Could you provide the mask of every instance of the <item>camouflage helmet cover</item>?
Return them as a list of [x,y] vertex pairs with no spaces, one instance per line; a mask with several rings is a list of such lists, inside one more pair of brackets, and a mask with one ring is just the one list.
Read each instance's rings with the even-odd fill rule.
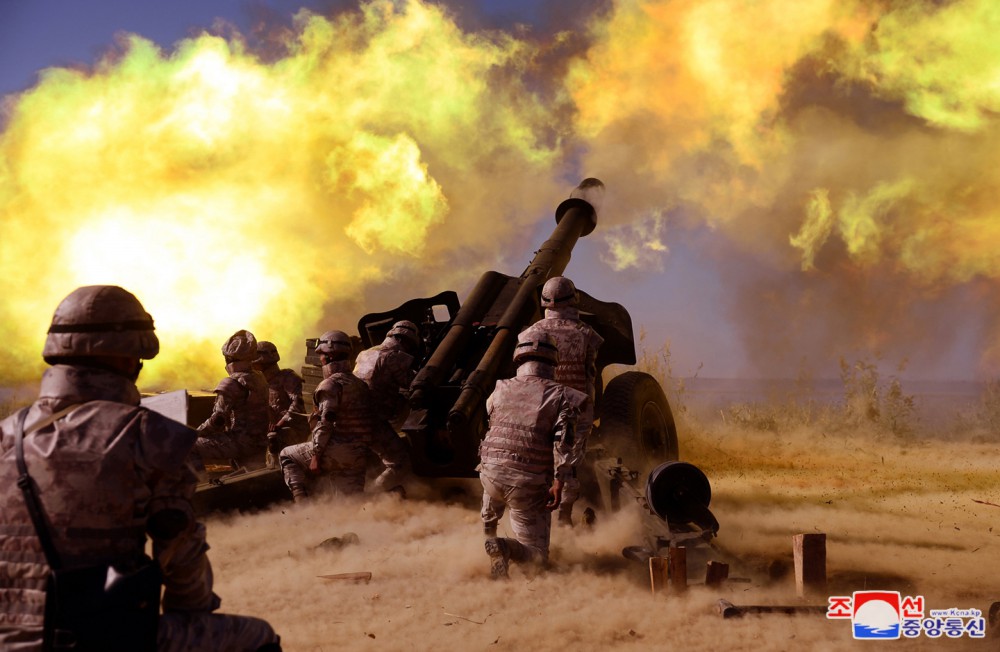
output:
[[398,338],[405,341],[414,347],[418,346],[420,342],[420,336],[417,326],[412,322],[407,320],[403,320],[395,323],[392,328],[388,331],[387,336]]
[[319,339],[315,349],[316,353],[334,356],[340,354],[346,357],[350,354],[352,347],[350,338],[345,332],[337,330],[332,330],[324,333]]
[[133,294],[118,286],[108,285],[96,285],[77,288],[66,297],[55,310],[42,353],[44,359],[52,365],[52,360],[62,357],[98,356],[134,357],[147,360],[155,357],[159,350],[159,343],[154,331],[153,320]]
[[280,360],[280,356],[275,344],[268,341],[257,341],[257,357],[253,362],[263,365],[268,365],[277,363]]
[[558,349],[556,340],[552,335],[539,328],[529,327],[518,336],[518,342],[515,348],[513,359],[516,366],[528,360],[539,360],[554,365],[558,365]]
[[549,279],[543,286],[541,296],[541,306],[544,308],[550,308],[569,307],[576,306],[578,302],[578,295],[574,283],[568,278],[562,276],[558,276]]
[[230,337],[223,346],[221,350],[227,361],[252,361],[257,355],[257,342],[255,337],[251,332],[244,330],[239,330]]

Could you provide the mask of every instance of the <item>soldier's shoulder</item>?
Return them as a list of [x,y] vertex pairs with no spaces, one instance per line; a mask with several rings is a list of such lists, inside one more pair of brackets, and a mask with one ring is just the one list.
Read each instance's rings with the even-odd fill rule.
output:
[[291,368],[284,368],[279,371],[279,377],[283,383],[300,383],[304,382],[301,376]]
[[344,385],[357,380],[361,381],[353,374],[349,372],[337,372],[324,379],[316,386],[315,393],[319,393],[332,391],[340,391]]
[[561,387],[565,397],[576,406],[582,406],[589,398],[588,394],[573,388],[566,385],[561,385]]
[[105,418],[109,417],[123,426],[129,423],[137,424],[140,429],[137,436],[150,437],[154,440],[159,441],[171,442],[173,446],[192,446],[197,436],[197,432],[185,424],[175,420],[143,405],[132,405],[115,401],[97,400],[88,402],[87,407],[101,413]]
[[241,398],[245,398],[247,394],[247,389],[238,377],[226,377],[221,380],[213,391],[230,399]]
[[396,349],[390,349],[385,352],[385,358],[396,363],[405,364],[410,364],[414,359],[412,355],[402,350]]

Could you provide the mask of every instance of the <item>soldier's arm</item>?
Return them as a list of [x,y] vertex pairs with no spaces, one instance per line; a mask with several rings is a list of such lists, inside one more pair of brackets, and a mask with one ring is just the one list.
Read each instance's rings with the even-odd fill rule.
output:
[[148,411],[138,413],[139,435],[135,458],[136,467],[143,476],[149,496],[146,512],[146,531],[152,541],[153,556],[160,564],[164,578],[163,609],[179,611],[211,611],[219,607],[219,599],[212,590],[213,574],[206,552],[205,527],[196,520],[191,503],[197,481],[195,473],[186,460],[197,434],[189,428]]
[[287,391],[290,399],[290,406],[287,413],[291,417],[291,412],[303,413],[305,411],[303,393],[303,379],[296,374],[293,373],[289,375],[289,386]]
[[563,395],[561,402],[553,434],[554,469],[555,477],[562,481],[572,476],[574,467],[580,462],[580,448],[576,444],[576,422],[579,415],[581,406]]
[[202,436],[209,436],[223,432],[227,424],[229,413],[247,398],[247,392],[243,386],[231,378],[223,378],[215,389],[216,397],[212,413],[197,429]]
[[318,416],[318,421],[312,432],[313,455],[318,457],[322,454],[329,442],[336,417],[336,413],[339,408],[342,392],[341,386],[331,383],[316,394],[319,401],[317,406]]

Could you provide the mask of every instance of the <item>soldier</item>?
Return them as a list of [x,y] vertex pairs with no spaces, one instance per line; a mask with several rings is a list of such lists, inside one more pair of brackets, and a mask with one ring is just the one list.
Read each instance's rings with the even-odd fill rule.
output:
[[[579,296],[571,279],[559,276],[549,279],[543,286],[540,303],[545,310],[545,318],[531,326],[553,335],[559,350],[559,362],[555,374],[556,380],[586,394],[590,398],[585,409],[581,411],[579,420],[576,426],[576,446],[580,449],[574,452],[573,458],[581,462],[585,458],[586,443],[593,426],[597,353],[604,339],[580,319],[577,307]],[[576,466],[564,485],[558,520],[561,525],[572,526],[572,512],[574,504],[580,496],[580,485]]]
[[197,428],[199,435],[194,450],[204,463],[229,463],[233,460],[237,465],[258,464],[265,462],[269,416],[268,397],[268,384],[261,372],[254,370],[252,364],[257,355],[257,343],[253,333],[241,329],[231,336],[221,348],[229,376],[221,380],[214,391],[217,395],[212,414]]
[[[580,412],[589,401],[587,395],[554,380],[558,351],[554,338],[544,332],[527,330],[519,336],[513,359],[518,371],[514,378],[497,381],[495,389],[487,401],[489,428],[480,446],[480,477],[484,490],[481,515],[484,523],[485,547],[491,559],[491,573],[494,578],[507,577],[509,561],[545,563],[548,558],[552,511],[560,505],[562,488],[577,461],[574,429]],[[508,506],[511,512],[510,519],[514,538],[497,538],[497,524]]]
[[268,384],[269,422],[267,437],[267,444],[269,461],[275,458],[286,445],[303,441],[308,437],[308,429],[304,418],[303,379],[291,369],[278,367],[280,356],[275,345],[267,341],[258,341],[257,346],[257,357],[253,362],[253,367],[263,374]]
[[367,383],[373,394],[375,413],[380,426],[372,443],[372,448],[381,459],[385,469],[375,482],[375,486],[403,493],[400,483],[410,465],[409,453],[403,440],[396,432],[393,424],[399,419],[405,407],[405,394],[415,374],[413,367],[414,356],[421,342],[417,326],[412,322],[404,320],[395,323],[381,343],[358,354],[353,374]]
[[[152,320],[134,295],[117,286],[88,286],[73,291],[56,308],[42,353],[50,368],[44,373],[35,403],[0,422],[0,531],[0,562],[0,649],[19,652],[43,650],[43,637],[51,641],[55,618],[47,614],[48,559],[64,568],[115,566],[117,570],[142,567],[147,535],[152,541],[152,555],[162,569],[162,611],[156,633],[159,651],[280,650],[277,636],[267,622],[254,618],[210,613],[221,603],[212,590],[213,580],[203,525],[195,519],[190,501],[197,479],[186,459],[197,436],[194,430],[140,406],[140,395],[135,384],[144,359],[152,359],[160,350]],[[74,643],[73,649],[137,649],[119,640],[128,623],[116,621],[95,629],[108,640]],[[30,482],[18,483],[18,433],[23,437],[23,459]],[[36,513],[43,526],[37,529],[26,501],[33,492],[41,506]],[[63,645],[74,642],[64,628],[59,633]],[[35,532],[44,532],[46,546]]]
[[322,363],[324,379],[315,389],[313,400],[317,419],[313,428],[312,441],[287,447],[280,452],[279,459],[286,483],[297,503],[308,497],[307,471],[316,474],[322,473],[331,475],[336,488],[344,494],[363,493],[368,455],[376,426],[371,389],[351,372],[351,340],[343,331],[328,331],[320,337],[316,350]]

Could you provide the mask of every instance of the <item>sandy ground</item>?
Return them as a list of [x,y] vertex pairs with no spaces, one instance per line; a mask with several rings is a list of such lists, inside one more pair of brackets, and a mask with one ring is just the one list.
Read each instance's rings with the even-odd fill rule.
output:
[[[470,481],[468,493],[446,502],[433,487],[412,486],[408,500],[376,495],[360,502],[320,495],[309,505],[284,505],[256,514],[211,516],[207,522],[223,610],[266,617],[282,635],[286,650],[681,650],[836,650],[883,646],[907,649],[998,650],[1000,639],[931,638],[882,642],[852,640],[850,620],[828,620],[822,615],[769,615],[723,620],[714,609],[720,598],[738,604],[798,604],[792,570],[792,538],[795,533],[826,532],[830,595],[847,595],[856,590],[893,590],[925,597],[927,609],[976,608],[985,611],[1000,595],[1000,487],[998,442],[910,441],[870,434],[826,436],[812,428],[785,435],[716,429],[687,435],[682,442],[682,458],[701,467],[713,483],[712,508],[721,524],[717,546],[738,559],[729,574],[751,580],[713,588],[696,585],[704,578],[693,572],[686,596],[651,595],[647,569],[620,556],[623,547],[640,543],[638,509],[600,515],[593,529],[553,530],[553,570],[535,574],[516,567],[509,581],[491,581],[480,532],[477,481]],[[339,548],[317,547],[325,538],[356,532],[360,542]],[[369,583],[322,579],[319,575],[371,571]]]

